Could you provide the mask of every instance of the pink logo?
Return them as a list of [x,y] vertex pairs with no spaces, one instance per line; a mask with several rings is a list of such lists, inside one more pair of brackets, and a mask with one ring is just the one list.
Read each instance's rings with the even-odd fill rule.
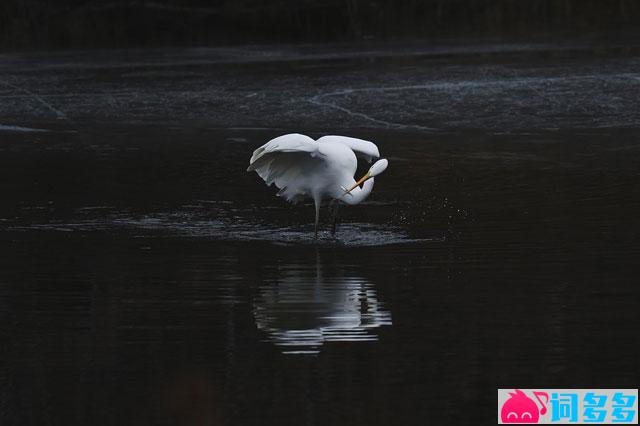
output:
[[[503,423],[538,423],[540,415],[544,415],[547,411],[546,405],[549,399],[549,395],[545,392],[540,392],[534,391],[533,393],[541,407],[540,411],[537,404],[523,392],[516,388],[514,392],[509,393],[510,397],[503,405],[501,409],[501,419]],[[546,401],[542,402],[540,397],[544,397]]]

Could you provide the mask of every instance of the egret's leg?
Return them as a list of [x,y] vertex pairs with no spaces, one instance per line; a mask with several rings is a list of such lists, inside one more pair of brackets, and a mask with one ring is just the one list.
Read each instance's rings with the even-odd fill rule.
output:
[[332,225],[332,237],[335,237],[336,232],[338,223],[339,215],[338,217],[339,209],[339,204],[334,198],[331,203]]
[[317,239],[318,235],[319,216],[320,210],[320,200],[316,198],[314,198],[315,208],[315,224],[314,228],[315,234],[315,239]]

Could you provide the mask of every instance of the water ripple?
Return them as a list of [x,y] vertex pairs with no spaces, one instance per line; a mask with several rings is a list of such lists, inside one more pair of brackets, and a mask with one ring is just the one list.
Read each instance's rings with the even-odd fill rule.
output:
[[41,223],[17,224],[7,226],[9,231],[34,231],[76,232],[85,233],[92,232],[125,231],[131,233],[136,237],[152,237],[173,236],[195,238],[207,238],[228,241],[262,241],[282,245],[312,244],[353,246],[357,247],[412,243],[430,240],[422,238],[412,238],[401,227],[361,222],[343,223],[334,237],[328,230],[320,231],[316,241],[311,225],[297,226],[283,226],[279,224],[257,222],[251,216],[251,212],[232,209],[221,203],[225,210],[221,214],[219,210],[214,217],[203,217],[202,211],[193,208],[182,211],[161,212],[139,215],[124,211],[110,211],[106,208],[93,208],[85,207],[77,211],[79,217],[69,220],[53,220]]

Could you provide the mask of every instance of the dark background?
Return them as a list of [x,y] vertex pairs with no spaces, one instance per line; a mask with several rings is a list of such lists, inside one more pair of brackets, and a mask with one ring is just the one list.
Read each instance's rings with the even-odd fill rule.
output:
[[423,0],[392,1],[388,0],[239,0],[235,1],[173,0],[3,0],[0,4],[0,48],[5,50],[63,48],[211,45],[251,43],[342,41],[471,36],[500,37],[525,37],[554,35],[605,34],[635,29],[640,15],[640,2],[629,0]]
[[[390,1],[0,0],[0,307],[0,425],[242,425],[422,426],[426,424],[495,425],[497,388],[632,388],[640,381],[639,311],[640,239],[640,36],[640,1],[546,0]],[[293,132],[348,135],[374,141],[391,164],[365,204],[342,208],[337,240],[329,236],[329,211],[322,209],[320,242],[313,240],[313,204],[289,205],[246,168],[252,151],[273,137]],[[392,319],[364,333],[352,326],[312,347],[318,354],[285,354],[287,348],[302,348],[295,332],[322,329],[330,317],[368,318],[375,304]]]

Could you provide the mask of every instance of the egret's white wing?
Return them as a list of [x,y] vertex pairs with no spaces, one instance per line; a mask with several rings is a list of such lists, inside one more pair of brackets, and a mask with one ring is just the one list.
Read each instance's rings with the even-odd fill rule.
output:
[[302,152],[313,153],[318,151],[318,143],[308,136],[294,133],[280,136],[271,140],[254,151],[250,161],[250,165],[248,171],[254,170],[253,164],[262,157],[271,153],[280,152]]
[[378,148],[374,143],[361,139],[343,136],[332,135],[328,136],[324,136],[318,139],[316,143],[333,142],[340,143],[347,146],[354,151],[357,157],[365,159],[369,163],[375,158],[379,158],[380,156]]
[[314,171],[324,167],[324,158],[318,149],[318,143],[309,137],[301,134],[288,134],[273,139],[253,152],[247,172],[255,170],[267,185],[275,184],[280,190],[278,195],[283,196],[290,201],[296,201],[307,195],[304,191],[309,180],[313,179]]

